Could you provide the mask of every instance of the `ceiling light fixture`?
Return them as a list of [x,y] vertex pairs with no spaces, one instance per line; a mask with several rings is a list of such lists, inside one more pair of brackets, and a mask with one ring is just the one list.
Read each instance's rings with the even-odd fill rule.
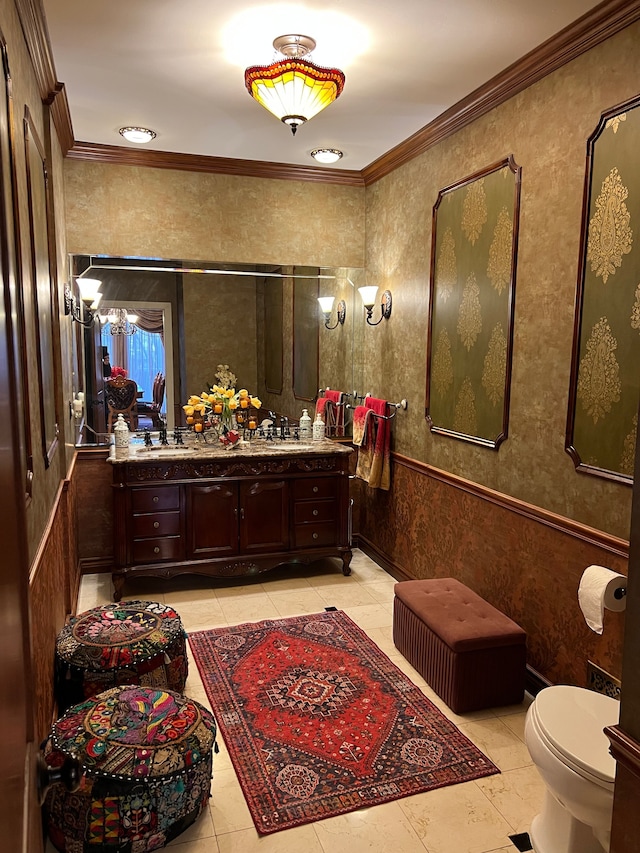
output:
[[343,157],[343,152],[337,149],[319,148],[310,152],[310,156],[320,163],[327,164],[335,163]]
[[141,144],[147,143],[154,139],[158,135],[154,131],[147,128],[139,127],[123,127],[119,129],[119,133],[126,139],[131,142]]
[[306,58],[316,45],[314,38],[301,35],[284,35],[274,39],[273,46],[284,57],[267,66],[251,66],[245,70],[245,85],[250,95],[270,112],[290,127],[294,135],[300,126],[336,100],[343,90],[345,79],[344,73],[337,69],[318,67]]

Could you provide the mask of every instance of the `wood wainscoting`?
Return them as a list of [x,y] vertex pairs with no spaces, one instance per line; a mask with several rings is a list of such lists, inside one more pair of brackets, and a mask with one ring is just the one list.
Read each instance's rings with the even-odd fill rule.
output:
[[583,570],[594,563],[627,575],[628,542],[395,453],[391,491],[370,490],[363,481],[352,480],[352,495],[355,499],[354,528],[359,546],[397,578],[456,577],[527,630],[527,663],[545,682],[587,685],[587,661],[592,661],[619,680],[621,676],[624,613],[605,612],[605,630],[600,637],[588,628],[577,603],[577,591]]
[[32,565],[29,581],[30,640],[33,671],[33,700],[35,733],[34,742],[39,743],[48,735],[55,714],[54,679],[55,645],[57,634],[64,625],[68,615],[75,609],[80,579],[77,542],[75,467],[72,463],[68,478],[61,481],[42,540]]

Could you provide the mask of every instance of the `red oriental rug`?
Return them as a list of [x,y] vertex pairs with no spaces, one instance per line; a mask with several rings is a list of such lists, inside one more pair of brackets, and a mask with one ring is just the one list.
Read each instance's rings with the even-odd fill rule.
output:
[[498,769],[450,722],[345,613],[337,611],[253,623],[192,633],[188,638],[220,731],[226,744],[258,832],[266,834],[437,788],[498,773]]

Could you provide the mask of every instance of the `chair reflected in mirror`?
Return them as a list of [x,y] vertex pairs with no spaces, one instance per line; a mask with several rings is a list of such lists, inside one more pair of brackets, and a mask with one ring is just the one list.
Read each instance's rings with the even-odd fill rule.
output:
[[162,411],[165,389],[165,376],[159,371],[154,380],[152,394],[152,401],[138,401],[137,410],[139,424],[141,428],[161,429],[164,425],[165,420]]
[[105,396],[108,409],[107,432],[111,433],[120,413],[127,422],[131,431],[138,429],[137,398],[138,391],[137,384],[134,380],[119,376],[105,382]]

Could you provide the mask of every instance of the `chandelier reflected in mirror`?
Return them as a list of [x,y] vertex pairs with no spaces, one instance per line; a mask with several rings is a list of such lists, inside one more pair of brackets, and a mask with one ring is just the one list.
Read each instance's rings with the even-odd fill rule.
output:
[[100,319],[102,323],[109,323],[110,327],[110,334],[114,336],[121,335],[125,335],[129,336],[135,334],[137,330],[138,315],[130,312],[123,308],[109,308],[107,312],[101,315]]

